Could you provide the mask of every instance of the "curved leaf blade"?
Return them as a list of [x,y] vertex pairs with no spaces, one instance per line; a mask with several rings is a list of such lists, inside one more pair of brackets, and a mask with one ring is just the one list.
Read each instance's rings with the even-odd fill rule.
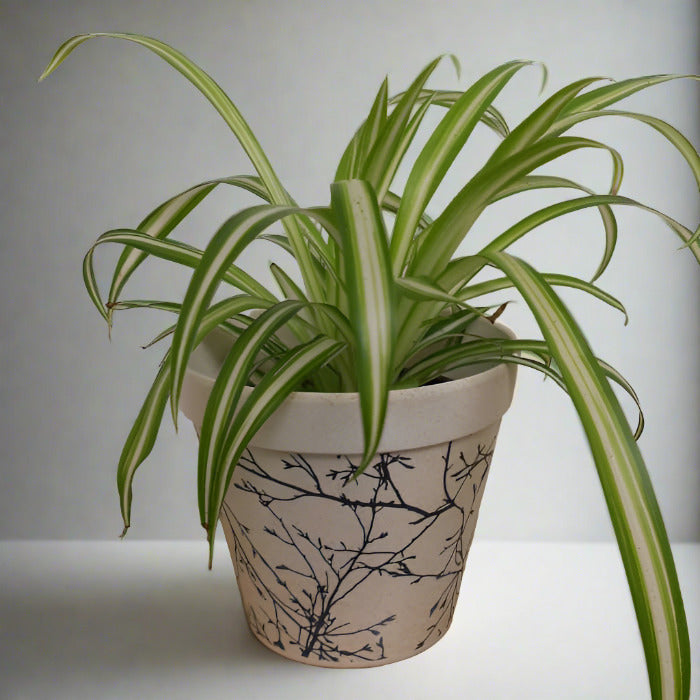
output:
[[487,162],[487,166],[492,165],[514,155],[545,135],[556,118],[580,91],[594,82],[601,80],[601,78],[595,77],[580,80],[563,87],[527,116],[497,147]]
[[538,167],[570,152],[584,148],[604,149],[611,153],[614,162],[613,191],[619,184],[621,170],[619,154],[608,146],[589,139],[573,137],[558,137],[537,142],[503,161],[479,171],[456,196],[426,232],[410,273],[414,275],[430,275],[445,267],[461,242],[483,210],[499,191]]
[[[528,175],[515,182],[499,191],[491,202],[494,202],[515,194],[536,189],[553,188],[567,188],[576,189],[591,195],[597,194],[592,190],[571,180],[554,176],[536,175]],[[611,260],[616,246],[618,229],[616,220],[610,205],[600,205],[598,209],[603,223],[605,234],[605,247],[602,259],[590,281],[594,281],[602,275]]]
[[[442,341],[443,346],[424,356],[414,363],[408,362],[409,369],[405,372],[394,388],[407,388],[422,385],[446,372],[470,365],[494,362],[511,362],[535,369],[553,379],[558,386],[568,393],[568,389],[556,367],[546,342],[539,340],[520,340],[480,339],[469,334],[464,327],[464,323],[457,324],[450,317],[441,324],[441,328],[414,349],[414,356],[431,344],[435,344]],[[639,398],[633,388],[620,372],[600,358],[596,358],[597,363],[606,376],[620,386],[635,403],[637,411],[637,425],[633,436],[636,441],[641,435],[644,427],[644,416]],[[460,344],[444,347],[444,340],[454,337],[460,340]],[[455,326],[456,333],[453,337],[448,326]],[[477,314],[471,314],[471,318],[466,320],[470,324]]]
[[[624,315],[626,326],[628,322],[628,315],[624,306],[617,298],[594,285],[581,279],[572,276],[555,273],[541,273],[546,282],[552,286],[562,286],[580,290],[600,300],[618,310]],[[513,282],[507,276],[467,286],[453,295],[461,302],[486,294],[513,287]]]
[[479,255],[493,251],[501,251],[529,232],[546,222],[575,211],[595,206],[610,205],[634,206],[657,216],[689,247],[696,258],[700,263],[700,245],[692,240],[693,234],[689,229],[662,212],[630,198],[617,195],[594,195],[563,201],[539,210],[526,217],[495,238],[482,249]]
[[132,483],[135,472],[139,465],[145,460],[152,450],[156,440],[169,394],[170,368],[169,364],[166,360],[161,366],[124,444],[118,465],[117,474],[117,483],[120,500],[120,508],[125,528],[120,536],[124,537],[130,525],[130,519],[132,496]]
[[[381,85],[369,114],[359,133],[359,137],[357,162],[360,168],[364,167],[365,160],[376,142],[387,121],[387,110],[388,80],[386,77]],[[351,177],[355,177],[358,173],[352,173]]]
[[[85,256],[92,256],[95,248],[99,245],[110,243],[122,244],[145,252],[156,257],[188,267],[196,269],[202,260],[203,252],[195,247],[172,239],[166,240],[156,238],[132,229],[115,229],[101,235]],[[251,295],[276,300],[274,296],[262,285],[241,269],[235,266],[230,266],[223,274],[222,280]],[[90,284],[97,285],[92,276]]]
[[[475,175],[455,197],[431,226],[421,234],[419,247],[408,269],[408,276],[434,278],[449,265],[454,254],[476,220],[501,189],[509,186],[536,168],[552,160],[575,150],[585,148],[597,148],[607,150],[612,154],[614,163],[614,181],[618,178],[620,170],[618,166],[619,154],[604,144],[586,139],[571,137],[559,137],[536,142],[522,151],[490,167],[485,167]],[[403,362],[416,335],[417,330],[429,316],[430,308],[407,304],[400,307],[398,323],[399,331],[396,347],[396,356],[399,363]],[[465,283],[484,266],[476,259],[472,264],[473,271],[465,277]],[[505,244],[505,237],[502,233],[491,244]],[[597,204],[608,204],[606,200]]]
[[[390,213],[395,214],[397,213],[401,203],[401,197],[391,191],[387,191],[382,202],[382,209]],[[417,229],[426,229],[433,221],[431,217],[424,213],[417,225]]]
[[[75,48],[89,39],[105,37],[130,41],[146,48],[165,60],[199,90],[222,117],[233,133],[253,164],[269,194],[270,201],[278,205],[294,205],[293,201],[280,182],[267,157],[249,126],[235,105],[219,85],[204,71],[179,51],[161,41],[143,35],[126,33],[92,33],[75,36],[65,42],[58,50],[40,78],[41,81],[57,68]],[[317,277],[301,232],[305,223],[292,216],[285,225],[303,277],[313,300],[322,300],[323,283]]]
[[364,471],[375,452],[380,439],[385,417],[393,362],[394,290],[388,251],[387,236],[376,196],[369,182],[358,180],[335,182],[331,187],[331,204],[339,222],[346,268],[345,273],[350,310],[350,320],[357,343],[355,359],[365,444],[363,457],[357,473]]
[[387,159],[376,183],[372,183],[375,188],[378,199],[383,199],[387,193],[406,152],[411,144],[431,104],[430,100],[426,100],[418,109],[398,137],[393,149],[387,156]]
[[[672,80],[687,78],[698,80],[698,76],[686,75],[661,74],[619,81],[592,90],[574,99],[562,113],[562,119],[566,119],[566,115],[578,112],[602,109],[646,88]],[[558,128],[555,124],[551,131],[558,134]]]
[[138,34],[124,33],[89,33],[75,36],[66,41],[57,51],[39,79],[43,80],[57,68],[70,54],[73,50],[86,41],[95,38],[112,38],[124,40],[143,46],[162,58],[180,73],[199,90],[222,117],[236,137],[253,164],[269,191],[273,201],[279,203],[287,201],[287,196],[255,136],[236,106],[218,84],[204,71],[179,51],[159,40]]
[[[132,483],[136,471],[153,449],[169,394],[170,388],[170,356],[168,352],[163,362],[124,444],[117,469],[117,482],[120,501],[120,507],[124,523],[123,537],[130,526],[130,519],[132,496]],[[200,343],[209,332],[235,314],[254,308],[263,308],[268,303],[264,300],[255,300],[243,294],[222,301],[211,307],[203,319],[195,344]]]
[[410,244],[416,227],[438,185],[487,108],[516,72],[532,62],[522,61],[512,61],[489,72],[468,89],[448,111],[432,134],[413,165],[406,184],[393,232],[390,249],[393,274],[398,277],[403,271]]
[[174,423],[177,424],[177,412],[186,366],[192,350],[200,321],[219,284],[236,257],[263,231],[274,222],[299,211],[297,207],[266,205],[261,205],[245,209],[231,216],[218,230],[208,245],[202,256],[201,261],[194,271],[183,300],[181,311],[174,334],[171,348],[172,358],[171,407]]
[[84,257],[82,267],[83,280],[89,297],[107,324],[111,332],[111,316],[108,308],[105,304],[102,299],[94,272],[93,262],[92,261],[94,254],[95,246],[92,246],[88,251]]
[[[186,216],[192,211],[219,185],[224,184],[244,189],[258,196],[265,201],[269,201],[269,196],[260,179],[253,176],[232,176],[202,182],[172,197],[149,213],[137,227],[138,231],[160,239],[167,237]],[[115,267],[107,302],[116,301],[122,289],[135,270],[147,256],[146,252],[127,248],[121,255]]]
[[564,389],[560,375],[544,358],[548,359],[547,346],[541,341],[499,339],[487,338],[471,338],[459,344],[438,349],[411,366],[398,383],[399,388],[411,386],[420,386],[430,379],[449,371],[476,364],[509,362],[537,369],[552,379]]
[[635,120],[650,126],[663,136],[680,154],[686,161],[691,169],[700,189],[700,156],[691,142],[677,129],[663,120],[650,115],[622,110],[602,110],[600,111],[593,111],[577,112],[559,120],[557,127],[557,132],[562,133],[578,123],[594,118],[606,116],[619,116]]
[[243,388],[246,384],[258,354],[266,342],[295,314],[305,305],[300,301],[283,301],[267,310],[244,331],[233,345],[220,369],[206,405],[199,441],[198,474],[198,498],[201,522],[205,526],[209,505],[210,487],[215,464],[220,454],[228,426],[233,416]]
[[[419,94],[418,101],[422,101],[430,97],[434,105],[449,108],[464,94],[463,91],[447,90],[428,90],[424,89]],[[480,120],[502,138],[505,138],[510,132],[507,122],[499,110],[491,104],[485,111]],[[399,101],[403,97],[404,93],[398,93],[389,100],[389,104],[393,104]]]
[[[385,126],[379,134],[362,170],[362,177],[373,185],[376,192],[380,191],[379,183],[387,180],[386,174],[395,162],[397,144],[401,142],[403,133],[411,117],[411,113],[426,82],[444,56],[440,56],[428,64],[421,72],[402,96],[398,103],[387,119]],[[386,183],[387,190],[390,183]]]
[[433,283],[428,277],[413,277],[405,276],[403,277],[395,278],[395,283],[402,293],[413,299],[420,301],[435,301],[461,305],[461,300],[456,296],[446,291],[438,284]]
[[659,507],[643,460],[618,401],[577,325],[563,304],[539,273],[522,261],[506,253],[492,251],[486,258],[511,278],[533,313],[557,364],[582,423],[592,452],[624,563],[645,651],[653,698],[688,697],[690,686],[690,652],[687,623],[671,549]]
[[324,338],[320,338],[292,349],[282,357],[274,368],[265,375],[236,414],[233,422],[229,427],[209,485],[209,507],[205,524],[210,545],[210,556],[209,565],[211,569],[215,533],[215,524],[218,519],[224,498],[236,465],[249,442],[262,425],[305,377],[325,364],[345,347],[344,343]]

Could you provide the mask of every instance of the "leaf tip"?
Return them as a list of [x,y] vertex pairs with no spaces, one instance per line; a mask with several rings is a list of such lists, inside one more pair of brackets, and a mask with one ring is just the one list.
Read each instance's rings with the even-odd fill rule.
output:
[[171,411],[173,423],[174,428],[176,433],[178,433],[178,399],[175,394],[171,394]]
[[547,85],[549,77],[549,72],[545,63],[541,61],[530,61],[531,65],[539,66],[542,72],[542,76],[539,93],[541,95],[544,91]]
[[449,53],[449,57],[455,69],[457,79],[460,80],[462,71],[461,64],[458,58],[455,54]]
[[213,567],[214,542],[213,532],[210,538],[208,538],[209,542],[208,568],[211,571]]
[[362,460],[360,466],[355,470],[349,480],[357,483],[359,476],[361,476],[369,465],[371,460],[371,456],[365,455]]

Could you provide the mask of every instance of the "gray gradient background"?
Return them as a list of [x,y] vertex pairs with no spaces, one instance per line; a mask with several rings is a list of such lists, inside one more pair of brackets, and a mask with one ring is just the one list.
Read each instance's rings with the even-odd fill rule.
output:
[[[87,31],[133,31],[157,36],[181,49],[215,77],[249,120],[287,187],[302,204],[325,204],[336,159],[369,105],[384,74],[389,71],[393,91],[401,90],[425,63],[439,53],[453,51],[463,62],[463,79],[458,84],[447,62],[437,73],[434,85],[462,86],[498,63],[517,56],[543,60],[552,71],[547,93],[586,74],[623,78],[652,72],[698,72],[697,5],[692,1],[519,2],[338,1],[158,2],[0,0],[0,408],[0,538],[113,538],[121,529],[114,470],[121,445],[152,378],[161,352],[138,349],[165,321],[143,312],[125,312],[117,320],[111,344],[83,289],[80,269],[83,253],[100,232],[118,226],[134,226],[158,202],[200,180],[252,171],[242,152],[214,110],[170,67],[138,46],[104,40],[86,43],[44,84],[35,81],[57,46],[71,34]],[[563,295],[580,315],[596,352],[623,370],[640,394],[649,423],[641,443],[672,539],[700,540],[698,438],[700,387],[697,265],[659,221],[643,213],[621,208],[619,254],[600,285],[625,300],[632,320],[625,330],[617,313],[572,293]],[[572,407],[556,388],[522,371],[515,402],[504,422],[478,530],[481,538],[602,540],[613,537],[597,478]],[[196,439],[184,420],[177,440],[167,420],[155,451],[135,480],[132,538],[200,538],[195,487]],[[649,128],[613,118],[584,126],[578,132],[619,145],[628,168],[621,192],[658,206],[692,227],[698,219],[697,191],[686,163]],[[590,212],[544,228],[515,250],[543,268],[589,276],[602,249],[600,224]],[[698,144],[698,86],[685,82],[657,87],[622,104],[670,120]],[[228,212],[250,200],[223,190],[213,196],[176,235],[201,247]],[[157,263],[133,279],[127,296],[179,297],[187,277]],[[536,103],[539,74],[534,68],[518,75],[497,102],[513,123]],[[565,173],[601,191],[606,186],[610,164],[602,152],[561,160]],[[496,209],[469,235],[476,243],[523,212],[516,203]],[[453,181],[455,189],[495,141],[485,130],[481,143],[459,160]],[[510,308],[507,321],[521,336],[535,331],[521,303]],[[261,246],[246,254],[244,263],[265,279],[270,250]],[[102,249],[97,269],[107,272],[118,251]]]

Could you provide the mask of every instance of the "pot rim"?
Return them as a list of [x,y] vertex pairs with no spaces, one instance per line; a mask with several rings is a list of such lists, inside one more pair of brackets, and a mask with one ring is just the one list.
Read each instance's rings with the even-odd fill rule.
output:
[[[514,364],[501,362],[482,370],[441,383],[390,391],[384,430],[378,451],[383,452],[422,447],[463,437],[497,423],[512,402],[517,368]],[[361,454],[363,449],[362,424],[359,408],[359,394],[355,392],[319,392],[297,391],[291,393],[259,430],[250,442],[251,446],[289,452],[339,454]],[[181,409],[198,430],[201,426],[207,399],[216,378],[215,373],[187,367],[181,399]],[[485,322],[495,337],[515,338],[513,331],[502,324]],[[326,428],[329,412],[333,412],[335,426]],[[245,386],[241,397],[244,401],[254,388]]]

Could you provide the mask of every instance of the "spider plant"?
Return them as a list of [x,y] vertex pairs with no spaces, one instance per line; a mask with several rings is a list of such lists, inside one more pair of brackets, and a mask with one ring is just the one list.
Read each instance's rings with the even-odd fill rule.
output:
[[[83,272],[88,294],[110,327],[116,310],[149,307],[173,313],[177,320],[157,337],[171,339],[169,348],[125,444],[118,467],[118,486],[125,531],[129,526],[134,473],[152,449],[167,403],[176,422],[184,373],[193,349],[218,325],[235,339],[210,395],[201,435],[198,462],[198,509],[212,550],[219,512],[235,466],[252,436],[293,390],[358,392],[364,431],[364,452],[358,472],[366,468],[376,451],[382,432],[389,390],[421,385],[469,363],[511,362],[541,371],[570,395],[589,442],[627,574],[646,656],[653,698],[688,698],[691,681],[687,623],[670,545],[648,473],[636,442],[643,420],[632,430],[610,384],[615,382],[637,398],[621,374],[594,354],[578,324],[555,290],[571,286],[625,312],[622,303],[596,285],[615,251],[617,228],[613,207],[634,205],[658,216],[700,261],[699,235],[662,212],[618,193],[624,171],[621,155],[608,144],[569,134],[570,128],[592,118],[616,116],[637,120],[655,129],[682,154],[700,184],[700,157],[689,141],[674,127],[657,118],[609,107],[635,92],[683,76],[657,75],[600,84],[601,78],[586,78],[562,87],[511,129],[493,101],[518,72],[537,63],[513,60],[486,73],[463,92],[426,87],[442,56],[427,65],[405,91],[390,97],[386,78],[381,84],[367,116],[342,153],[330,191],[330,204],[301,208],[286,191],[239,109],[211,77],[178,51],[157,40],[139,35],[102,33],[74,36],[59,48],[40,79],[54,71],[75,48],[92,37],[114,37],[139,44],[163,58],[197,88],[225,120],[252,163],[255,173],[210,180],[196,185],[156,207],[137,227],[112,230],[101,235],[85,256]],[[508,252],[508,247],[539,226],[571,212],[593,207],[599,213],[604,235],[604,254],[590,281],[555,272],[545,274]],[[468,256],[457,250],[488,205],[518,193],[545,188],[574,191],[576,195],[532,212]],[[262,203],[236,212],[219,227],[203,251],[170,237],[177,225],[215,189],[223,184],[257,194]],[[541,330],[542,339],[503,340],[474,337],[469,327],[477,316],[494,317],[492,304],[470,302],[507,287],[516,290],[528,305]],[[149,255],[194,269],[182,302],[120,298],[128,279]],[[480,123],[497,134],[499,142],[488,159],[437,216],[425,212],[456,157]],[[599,194],[568,178],[532,173],[561,156],[585,149],[602,149],[612,157],[612,179],[609,191]],[[274,293],[235,264],[248,244],[261,237],[289,252],[300,280],[274,264],[271,270],[282,294]],[[393,191],[396,173],[428,111],[441,110],[443,115],[411,165],[402,192]],[[92,265],[94,250],[107,242],[123,246],[106,300],[99,291]],[[232,293],[214,304],[214,295],[223,283]],[[474,281],[488,267],[501,276]],[[284,234],[267,231],[276,222],[282,223]],[[254,386],[245,401],[241,393],[246,384]]]

